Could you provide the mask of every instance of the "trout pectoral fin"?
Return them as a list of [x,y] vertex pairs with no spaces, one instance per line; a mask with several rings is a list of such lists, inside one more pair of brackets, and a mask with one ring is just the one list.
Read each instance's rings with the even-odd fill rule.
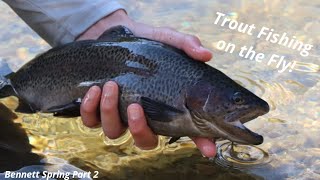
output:
[[171,144],[175,142],[181,138],[179,137],[171,137],[168,143]]
[[184,113],[183,111],[176,108],[168,105],[164,103],[156,101],[146,97],[141,97],[141,103],[144,109],[144,111],[149,119],[152,120],[165,122],[169,122],[177,118],[177,116],[181,115]]
[[80,116],[80,112],[81,98],[78,98],[70,103],[63,105],[56,106],[52,107],[45,111],[45,112],[49,113],[53,113],[55,115],[53,116],[62,117],[76,117]]

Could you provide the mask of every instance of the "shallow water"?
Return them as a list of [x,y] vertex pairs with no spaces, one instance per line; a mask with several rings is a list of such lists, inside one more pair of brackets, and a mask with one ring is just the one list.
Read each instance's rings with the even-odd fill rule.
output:
[[[102,134],[101,129],[89,129],[83,126],[79,119],[58,119],[46,114],[39,114],[33,115],[19,114],[19,118],[14,121],[20,123],[27,133],[30,142],[34,147],[32,152],[41,154],[52,164],[56,164],[58,169],[79,168],[85,171],[99,171],[99,179],[117,179],[121,178],[140,179],[159,179],[176,177],[180,179],[306,179],[320,179],[320,105],[319,100],[320,92],[320,36],[319,32],[320,26],[319,16],[320,12],[320,1],[295,1],[291,0],[283,1],[278,0],[268,1],[249,1],[225,0],[210,1],[178,0],[174,1],[164,0],[157,0],[139,1],[129,0],[124,1],[131,16],[138,21],[159,26],[170,26],[180,31],[196,35],[202,40],[203,44],[214,52],[214,57],[210,64],[224,72],[267,101],[271,106],[271,112],[246,124],[249,128],[264,136],[265,140],[263,144],[258,147],[267,152],[268,160],[260,165],[241,167],[222,160],[218,162],[203,157],[188,139],[171,145],[166,144],[167,138],[162,137],[158,148],[151,151],[142,151],[133,146],[133,142],[129,134],[119,140],[111,141],[105,138]],[[0,62],[7,61],[11,69],[15,70],[39,53],[49,49],[48,45],[20,20],[4,3],[0,1],[0,21]],[[314,45],[308,57],[301,57],[298,51],[276,45],[253,36],[249,36],[214,24],[217,11],[227,14],[229,18],[250,24],[260,28],[264,26],[274,28],[276,32],[294,35],[300,40]],[[231,54],[217,49],[217,42],[221,40],[234,43],[239,47],[243,45],[254,46],[256,51],[265,53],[268,58],[273,54],[284,55],[288,61],[298,61],[292,72],[286,71],[280,74],[275,64],[268,66],[267,61],[257,62],[239,57],[236,52]],[[11,98],[0,100],[13,110],[16,106],[16,100]],[[32,166],[27,169],[38,168]],[[226,142],[219,142],[220,145]]]

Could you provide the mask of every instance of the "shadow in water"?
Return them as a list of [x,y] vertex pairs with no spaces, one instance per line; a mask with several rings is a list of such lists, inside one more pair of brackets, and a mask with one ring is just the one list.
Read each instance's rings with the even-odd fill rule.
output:
[[92,171],[90,172],[99,171],[99,179],[103,180],[116,179],[145,180],[144,179],[160,180],[167,179],[186,180],[184,179],[203,180],[211,179],[220,180],[230,179],[237,180],[259,180],[264,178],[250,173],[235,169],[231,168],[222,167],[207,159],[202,157],[200,153],[196,153],[189,157],[182,158],[172,163],[168,164],[163,167],[157,167],[157,164],[160,159],[171,158],[164,154],[158,154],[157,158],[152,160],[148,159],[143,159],[139,158],[135,160],[129,162],[125,165],[119,166],[115,168],[111,171],[106,171],[95,166],[89,162],[83,161],[81,159],[75,158],[69,161],[72,164],[76,165],[82,169],[86,171]]
[[17,170],[25,166],[32,165],[39,165],[44,164],[39,161],[43,158],[39,155],[35,154],[31,152],[33,146],[29,144],[29,140],[27,135],[25,131],[19,124],[12,121],[17,118],[16,114],[15,114],[3,104],[0,102],[0,172]]

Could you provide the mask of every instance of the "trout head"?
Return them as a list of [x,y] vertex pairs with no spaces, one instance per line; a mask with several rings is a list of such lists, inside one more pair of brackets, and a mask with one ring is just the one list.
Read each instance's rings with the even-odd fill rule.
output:
[[247,122],[267,113],[269,110],[269,104],[251,92],[230,79],[227,83],[223,83],[215,82],[216,83],[200,82],[196,83],[193,87],[188,89],[186,96],[186,106],[190,112],[194,124],[198,129],[202,136],[211,137],[220,137],[228,139],[231,141],[240,143],[257,145],[263,143],[263,136],[253,132],[244,126],[243,123]]

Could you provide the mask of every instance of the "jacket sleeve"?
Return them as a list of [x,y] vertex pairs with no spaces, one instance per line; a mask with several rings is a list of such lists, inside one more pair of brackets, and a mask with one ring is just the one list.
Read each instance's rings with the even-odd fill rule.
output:
[[74,41],[77,36],[78,36],[91,26],[102,18],[119,9],[125,9],[115,0],[48,0],[4,0],[26,23],[45,40],[52,46],[55,46]]

